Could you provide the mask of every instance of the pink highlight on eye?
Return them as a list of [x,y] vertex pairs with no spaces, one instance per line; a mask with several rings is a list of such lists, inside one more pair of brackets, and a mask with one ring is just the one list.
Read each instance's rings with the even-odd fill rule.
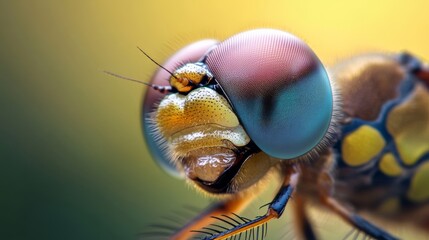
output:
[[234,89],[240,89],[240,94],[251,94],[253,97],[258,91],[261,95],[280,86],[285,86],[299,79],[307,74],[317,66],[318,60],[312,51],[303,41],[291,34],[277,30],[267,29],[259,29],[239,34],[223,42],[210,53],[206,62],[212,72],[221,84],[235,85]]

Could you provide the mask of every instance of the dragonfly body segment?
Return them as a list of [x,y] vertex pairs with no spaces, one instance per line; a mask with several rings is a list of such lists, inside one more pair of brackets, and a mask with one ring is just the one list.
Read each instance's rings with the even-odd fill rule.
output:
[[[401,219],[408,217],[410,221],[425,225],[429,219],[429,211],[422,211],[429,201],[429,190],[423,176],[428,176],[427,166],[429,162],[429,94],[428,89],[424,82],[415,75],[412,70],[407,69],[407,64],[401,61],[407,54],[394,56],[383,56],[379,55],[367,56],[354,59],[337,69],[333,75],[342,90],[345,101],[344,109],[348,114],[342,125],[342,136],[334,146],[337,166],[335,170],[338,198],[361,209],[389,218],[396,217]],[[357,97],[357,95],[364,96],[361,101],[353,101],[347,97]],[[364,68],[356,71],[356,66],[365,64]],[[354,77],[342,78],[346,72]],[[368,74],[374,75],[374,78],[367,78]]]

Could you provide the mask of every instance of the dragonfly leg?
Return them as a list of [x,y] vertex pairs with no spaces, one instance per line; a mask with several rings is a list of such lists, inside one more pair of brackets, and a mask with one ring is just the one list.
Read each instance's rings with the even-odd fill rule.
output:
[[232,228],[228,230],[224,231],[220,233],[205,237],[204,240],[217,240],[226,239],[236,235],[241,234],[249,230],[256,228],[265,224],[269,221],[274,218],[279,218],[282,214],[285,208],[287,203],[291,196],[295,188],[298,177],[298,173],[294,173],[287,178],[273,200],[269,205],[267,213],[264,215],[256,218],[252,220],[247,221]]
[[341,217],[347,222],[353,226],[360,230],[366,234],[376,239],[381,240],[397,240],[398,238],[369,222],[360,216],[356,214],[349,211],[333,198],[326,196],[322,196],[322,203]]
[[295,195],[294,197],[294,201],[295,205],[294,204],[295,216],[295,223],[296,233],[300,239],[313,240],[317,239],[317,238],[312,227],[311,223],[305,210],[305,202],[303,198],[299,195]]
[[213,204],[201,213],[191,220],[184,226],[177,231],[174,235],[169,238],[172,240],[185,240],[189,239],[196,234],[193,230],[202,229],[208,225],[216,221],[217,220],[211,216],[218,216],[228,214],[235,212],[241,212],[249,203],[253,199],[250,197],[238,197],[219,202]]

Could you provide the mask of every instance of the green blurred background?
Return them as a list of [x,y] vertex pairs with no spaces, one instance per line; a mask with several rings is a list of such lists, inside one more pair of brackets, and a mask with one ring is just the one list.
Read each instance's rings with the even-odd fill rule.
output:
[[[398,51],[406,49],[424,58],[429,59],[428,1],[316,1],[119,1],[115,3],[104,1],[25,1],[0,1],[0,221],[0,239],[136,239],[137,233],[149,230],[148,225],[187,205],[204,207],[209,201],[182,182],[167,175],[152,162],[141,134],[140,111],[144,86],[108,76],[101,71],[106,70],[141,79],[148,79],[157,67],[137,50],[136,46],[142,47],[154,58],[161,62],[181,47],[195,40],[209,37],[222,39],[242,30],[258,27],[273,27],[287,30],[303,38],[327,65],[354,54],[371,51]],[[273,224],[279,236],[289,233],[291,219],[286,219]],[[348,228],[341,232],[336,225],[330,232],[341,239]],[[254,210],[249,213],[249,217],[263,212]],[[322,214],[321,220],[330,223],[329,218]],[[322,223],[317,227],[321,231],[325,229]],[[260,201],[269,201],[270,194]]]

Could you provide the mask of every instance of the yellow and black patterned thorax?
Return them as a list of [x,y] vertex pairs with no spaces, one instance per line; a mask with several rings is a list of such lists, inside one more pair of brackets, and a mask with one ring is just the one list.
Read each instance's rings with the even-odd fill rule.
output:
[[356,58],[333,69],[332,74],[337,79],[344,103],[344,111],[346,115],[343,125],[341,138],[334,147],[336,162],[335,174],[336,181],[335,185],[337,198],[352,204],[356,209],[375,211],[382,214],[389,215],[403,214],[407,212],[411,212],[425,204],[429,206],[429,89],[427,85],[413,74],[413,69],[420,63],[406,55],[396,56],[375,55]]

